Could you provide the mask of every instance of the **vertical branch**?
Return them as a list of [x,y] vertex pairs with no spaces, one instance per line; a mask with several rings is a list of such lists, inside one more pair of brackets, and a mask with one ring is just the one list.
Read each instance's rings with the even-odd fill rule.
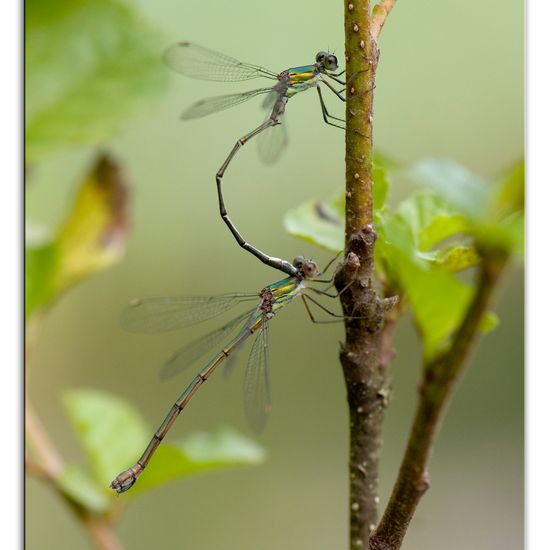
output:
[[346,257],[336,276],[335,283],[341,294],[344,315],[355,318],[346,320],[346,341],[339,354],[346,385],[349,414],[350,455],[349,460],[349,485],[350,549],[367,548],[370,532],[374,529],[377,519],[379,454],[381,443],[381,428],[387,401],[389,383],[387,369],[392,355],[389,336],[393,328],[393,323],[384,324],[386,315],[395,301],[381,299],[372,285],[374,273],[374,252],[376,233],[373,224],[373,182],[372,178],[373,136],[373,94],[378,56],[377,39],[384,19],[376,8],[372,14],[369,0],[344,0],[347,98],[346,109]]
[[378,49],[370,31],[370,2],[366,0],[344,0],[345,10],[345,43],[347,94],[346,113],[347,128],[346,135],[346,243],[348,244],[357,231],[373,223],[372,170],[372,149],[373,93],[378,55]]
[[436,434],[453,387],[466,362],[493,291],[507,262],[507,253],[495,249],[480,251],[482,258],[476,292],[467,312],[448,349],[425,365],[418,408],[396,484],[382,519],[377,527],[378,482],[382,424],[389,391],[388,366],[392,357],[391,338],[395,317],[390,311],[396,303],[395,299],[380,297],[373,285],[376,234],[373,222],[373,190],[372,169],[373,147],[373,95],[379,50],[377,45],[381,30],[396,0],[382,0],[371,9],[368,0],[345,0],[346,82],[346,256],[335,277],[346,319],[346,340],[340,353],[348,400],[350,445],[349,474],[350,549],[391,550],[399,549],[420,499],[429,486],[427,467]]

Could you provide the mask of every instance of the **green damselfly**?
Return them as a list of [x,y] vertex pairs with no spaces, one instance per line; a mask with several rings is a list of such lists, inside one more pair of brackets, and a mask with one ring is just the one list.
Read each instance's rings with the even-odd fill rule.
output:
[[135,300],[123,311],[121,321],[124,328],[139,332],[154,332],[174,330],[215,317],[239,304],[256,301],[255,307],[241,314],[221,327],[178,350],[166,363],[162,374],[165,378],[179,372],[235,334],[204,366],[174,403],[138,461],[132,466],[118,475],[109,486],[119,493],[127,491],[137,480],[180,413],[195,393],[221,363],[231,361],[250,336],[256,335],[249,357],[244,377],[245,411],[247,419],[255,431],[261,431],[265,426],[271,407],[268,361],[268,323],[280,309],[297,298],[301,298],[312,321],[324,323],[334,320],[316,320],[307,302],[312,303],[334,317],[343,318],[329,310],[309,294],[308,290],[333,297],[327,290],[309,286],[313,282],[330,282],[316,278],[324,272],[319,273],[315,262],[299,257],[292,261],[297,273],[269,285],[256,294],[226,294],[208,297],[166,297]]
[[187,109],[182,115],[182,119],[190,119],[197,118],[232,107],[260,95],[266,96],[263,105],[268,111],[268,116],[262,124],[238,139],[228,156],[216,174],[216,180],[220,215],[240,246],[258,258],[264,263],[292,276],[296,275],[296,269],[290,262],[268,255],[246,241],[228,216],[222,192],[222,179],[227,168],[239,149],[252,138],[261,134],[266,137],[260,143],[260,157],[267,162],[272,162],[277,159],[287,140],[284,128],[281,124],[288,100],[295,95],[310,88],[316,88],[320,102],[323,120],[328,124],[345,130],[345,120],[332,116],[326,107],[321,90],[322,83],[342,101],[346,102],[345,89],[337,90],[328,79],[345,86],[346,82],[338,79],[345,71],[336,72],[338,68],[338,58],[332,53],[325,51],[317,52],[315,64],[289,68],[281,72],[275,72],[260,66],[241,62],[227,55],[184,41],[175,44],[167,49],[164,55],[164,60],[168,66],[177,72],[192,78],[214,81],[234,82],[260,78],[264,78],[276,81],[274,85],[255,89],[247,92],[202,99]]

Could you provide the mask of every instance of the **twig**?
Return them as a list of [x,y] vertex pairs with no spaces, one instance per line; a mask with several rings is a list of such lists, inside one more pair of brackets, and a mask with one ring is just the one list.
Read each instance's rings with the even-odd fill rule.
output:
[[105,550],[122,550],[122,546],[111,528],[106,516],[96,514],[84,507],[65,492],[60,485],[59,478],[63,471],[64,465],[60,455],[33,409],[27,396],[26,403],[26,411],[25,426],[28,444],[38,459],[27,457],[25,461],[25,469],[27,474],[35,476],[46,481],[62,498],[83,524],[98,549]]
[[111,528],[106,522],[103,517],[87,513],[81,518],[84,525],[98,548],[105,550],[123,550],[123,547]]
[[342,292],[341,301],[345,315],[356,318],[346,320],[346,340],[340,355],[347,392],[349,412],[350,455],[349,464],[349,483],[350,549],[367,548],[369,536],[377,522],[379,452],[381,444],[381,428],[387,401],[389,382],[387,368],[392,355],[389,342],[394,323],[384,325],[388,312],[396,301],[381,298],[371,284],[374,274],[374,247],[377,236],[373,224],[373,211],[372,148],[373,94],[378,56],[378,49],[373,32],[373,18],[368,0],[345,0],[345,39],[347,88],[346,125],[346,257],[335,278],[336,287]]
[[369,545],[370,550],[396,550],[400,548],[409,524],[420,499],[429,487],[429,480],[427,466],[432,450],[435,437],[456,380],[465,366],[468,355],[475,341],[483,315],[487,308],[494,289],[507,262],[507,255],[496,251],[484,253],[480,269],[476,292],[448,351],[425,364],[423,380],[420,389],[419,403],[408,441],[407,447],[391,497],[380,523],[371,537]]
[[371,33],[374,40],[378,43],[379,36],[382,28],[389,14],[395,5],[397,0],[382,0],[380,3],[375,5],[373,9],[373,18],[371,26]]
[[25,407],[25,428],[28,442],[36,454],[40,458],[41,464],[37,463],[52,479],[57,479],[62,472],[63,468],[63,462],[57,450],[47,434],[40,420],[35,413],[31,406],[27,397]]

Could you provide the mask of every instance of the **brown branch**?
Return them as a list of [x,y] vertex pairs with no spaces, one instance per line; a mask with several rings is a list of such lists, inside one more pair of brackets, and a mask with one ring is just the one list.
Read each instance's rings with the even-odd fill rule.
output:
[[123,550],[123,547],[113,531],[102,516],[99,516],[88,513],[81,517],[81,519],[91,538],[99,549],[106,550]]
[[371,28],[371,33],[374,40],[378,42],[381,30],[389,14],[395,5],[397,0],[382,0],[380,3],[375,5],[373,9],[372,21]]
[[379,453],[381,444],[381,429],[389,391],[388,365],[392,357],[390,339],[394,323],[384,323],[395,300],[382,299],[373,287],[375,242],[377,237],[373,223],[373,181],[372,176],[373,94],[378,56],[378,49],[373,33],[373,18],[368,0],[345,0],[346,94],[346,256],[336,275],[335,283],[340,292],[344,314],[355,319],[346,320],[346,340],[340,355],[347,392],[350,437],[349,484],[350,548],[367,548],[369,535],[377,522]]
[[508,256],[503,253],[492,251],[483,255],[475,294],[463,320],[448,351],[425,364],[423,379],[419,391],[419,403],[408,441],[407,447],[391,497],[380,523],[371,537],[369,545],[370,550],[396,550],[400,548],[410,522],[421,497],[429,487],[429,480],[427,466],[433,447],[433,443],[455,383],[465,364],[476,338],[483,315],[486,311],[494,289],[506,264]]
[[97,548],[101,550],[122,550],[122,546],[110,526],[107,516],[94,513],[75,500],[62,489],[59,480],[64,468],[63,460],[50,438],[27,398],[25,410],[25,427],[27,440],[32,451],[37,459],[27,457],[25,461],[26,474],[35,476],[47,482],[61,497],[86,529]]
[[27,397],[25,407],[25,428],[27,436],[27,440],[32,448],[36,455],[40,457],[40,463],[36,463],[53,479],[57,479],[62,472],[63,468],[63,463],[62,459],[38,417],[35,413],[31,406]]
[[347,86],[346,121],[346,245],[356,231],[373,222],[372,171],[372,131],[373,93],[378,55],[378,50],[370,31],[370,1],[362,0],[354,3],[346,2],[345,29],[346,74]]

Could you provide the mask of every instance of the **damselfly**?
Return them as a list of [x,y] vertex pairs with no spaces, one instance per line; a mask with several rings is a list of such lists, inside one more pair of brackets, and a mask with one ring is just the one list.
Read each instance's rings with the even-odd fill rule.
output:
[[[345,130],[345,120],[329,114],[319,85],[323,84],[342,101],[346,102],[345,89],[338,90],[326,79],[330,79],[345,86],[346,82],[338,78],[346,71],[337,72],[338,62],[335,54],[325,51],[317,53],[315,63],[308,65],[290,68],[278,73],[256,65],[241,62],[227,55],[187,42],[180,42],[170,47],[165,53],[164,58],[167,65],[177,72],[192,78],[214,81],[236,82],[259,78],[264,78],[276,81],[274,85],[246,92],[203,99],[188,108],[182,115],[182,119],[191,119],[200,117],[235,106],[259,95],[266,95],[263,106],[269,110],[266,120],[259,126],[238,139],[228,156],[216,174],[216,178],[220,215],[241,247],[248,251],[265,263],[292,276],[296,275],[296,269],[292,264],[279,258],[269,256],[246,241],[228,216],[222,192],[222,179],[227,168],[239,149],[252,138],[261,134],[266,137],[260,145],[260,155],[263,160],[269,162],[276,160],[287,141],[284,126],[280,126],[287,102],[293,96],[310,88],[316,88],[319,97],[323,119],[328,124]],[[267,142],[267,134],[272,135]]]
[[164,366],[163,376],[174,375],[235,333],[234,337],[208,361],[175,402],[138,461],[132,466],[118,475],[109,486],[119,493],[127,491],[137,480],[180,413],[192,397],[218,366],[228,359],[232,359],[251,335],[257,334],[249,356],[244,379],[245,401],[245,412],[250,425],[257,431],[261,431],[265,425],[271,408],[270,388],[268,366],[268,323],[282,307],[299,297],[303,300],[310,318],[315,322],[334,322],[330,320],[316,320],[307,302],[313,303],[334,317],[341,317],[326,308],[308,293],[308,289],[320,294],[334,296],[325,290],[308,286],[312,282],[328,282],[317,279],[320,274],[315,262],[299,257],[292,261],[297,273],[267,286],[256,294],[226,294],[209,297],[166,297],[135,300],[122,312],[122,325],[129,330],[143,332],[156,332],[178,329],[216,316],[244,302],[257,301],[255,307],[238,316],[213,332],[178,350]]

